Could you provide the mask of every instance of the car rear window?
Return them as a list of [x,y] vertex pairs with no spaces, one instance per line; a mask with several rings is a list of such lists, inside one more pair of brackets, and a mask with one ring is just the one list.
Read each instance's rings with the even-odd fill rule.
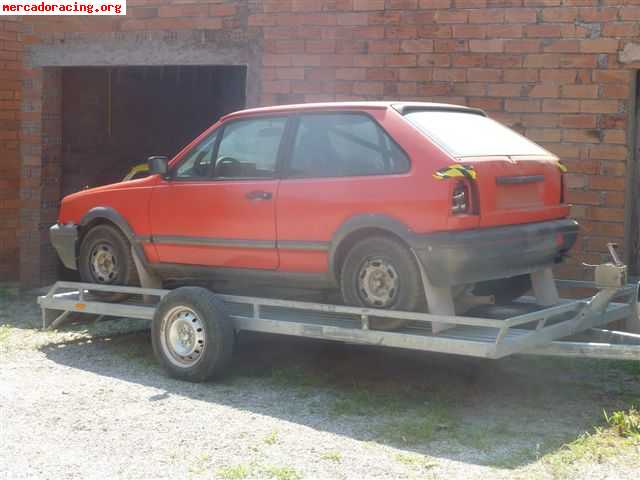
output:
[[504,156],[527,155],[550,155],[550,153],[528,139],[496,121],[475,113],[451,111],[411,111],[405,114],[405,118],[453,156],[460,157],[506,155]]

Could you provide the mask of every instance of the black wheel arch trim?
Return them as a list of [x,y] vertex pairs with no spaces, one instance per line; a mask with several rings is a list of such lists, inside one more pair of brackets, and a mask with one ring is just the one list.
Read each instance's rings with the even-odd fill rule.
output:
[[360,214],[352,217],[345,221],[337,230],[333,236],[329,246],[328,266],[330,278],[335,279],[337,282],[339,278],[339,272],[336,265],[339,248],[343,241],[352,234],[358,231],[368,229],[376,229],[386,231],[399,237],[412,247],[414,234],[410,228],[406,226],[403,222],[387,214]]
[[100,206],[91,209],[81,218],[79,225],[85,227],[95,220],[107,220],[117,226],[126,237],[130,244],[134,249],[137,255],[147,268],[152,268],[144,252],[141,243],[145,241],[149,241],[150,237],[141,237],[136,235],[128,221],[115,208]]

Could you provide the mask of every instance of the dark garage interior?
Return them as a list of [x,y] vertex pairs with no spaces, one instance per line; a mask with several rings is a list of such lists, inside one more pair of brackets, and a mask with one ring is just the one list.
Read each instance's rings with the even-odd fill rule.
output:
[[171,157],[224,114],[244,108],[245,104],[246,66],[127,66],[123,67],[71,67],[62,69],[62,196],[84,188],[107,184],[121,180],[133,166],[143,163],[149,155],[166,155]]

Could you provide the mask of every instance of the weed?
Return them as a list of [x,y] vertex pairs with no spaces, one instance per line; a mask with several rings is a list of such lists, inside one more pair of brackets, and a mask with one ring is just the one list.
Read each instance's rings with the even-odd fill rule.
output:
[[619,436],[624,437],[632,437],[636,436],[640,437],[640,411],[632,406],[628,411],[615,411],[610,416],[604,411],[604,417],[608,425],[616,430]]
[[336,451],[329,451],[324,453],[321,457],[324,460],[329,460],[337,463],[341,462],[342,458],[342,454],[340,452]]
[[438,465],[431,461],[426,457],[422,455],[416,454],[399,453],[394,456],[396,461],[403,464],[416,467],[425,468],[432,468]]
[[298,388],[323,386],[327,384],[328,378],[329,376],[306,371],[301,367],[292,367],[288,368],[274,368],[271,372],[271,378],[272,382],[279,386],[286,387],[296,387]]
[[218,469],[217,474],[220,477],[225,480],[243,480],[249,476],[249,468],[243,465],[237,465],[225,467]]
[[273,478],[277,480],[298,480],[302,479],[302,475],[291,467],[275,467],[271,466],[273,467],[269,467],[264,471],[269,478]]
[[276,443],[277,443],[278,438],[277,437],[277,432],[278,431],[274,430],[269,435],[264,438],[264,443],[268,445],[273,445]]

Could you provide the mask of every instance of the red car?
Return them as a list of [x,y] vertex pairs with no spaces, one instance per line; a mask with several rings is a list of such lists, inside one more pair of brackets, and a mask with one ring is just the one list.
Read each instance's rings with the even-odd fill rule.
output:
[[165,280],[189,281],[241,279],[287,286],[339,289],[346,304],[412,311],[425,308],[419,261],[434,286],[475,285],[476,292],[498,294],[503,300],[519,296],[529,287],[528,274],[560,261],[576,240],[578,227],[564,202],[563,169],[556,156],[476,110],[460,106],[424,103],[360,102],[283,106],[245,110],[225,116],[169,161],[166,157],[151,157],[149,177],[82,191],[62,199],[58,223],[50,228],[51,240],[65,266],[79,271],[82,281],[113,284],[136,284],[137,276],[130,246],[150,270]]

